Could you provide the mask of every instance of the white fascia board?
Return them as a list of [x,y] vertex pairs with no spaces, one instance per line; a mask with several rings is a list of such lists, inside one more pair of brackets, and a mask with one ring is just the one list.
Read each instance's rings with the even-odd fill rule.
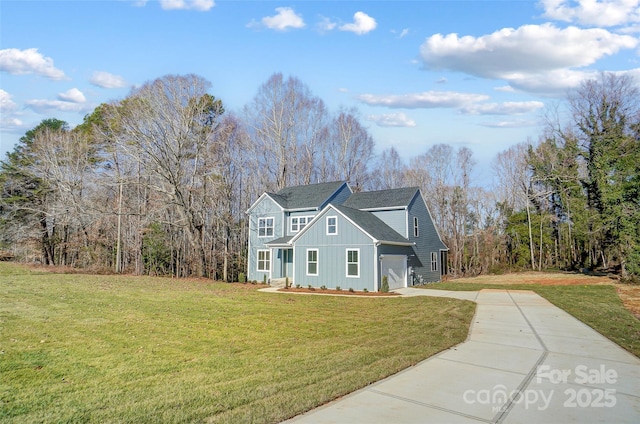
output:
[[309,228],[324,215],[327,210],[332,209],[343,218],[354,226],[371,239],[374,244],[378,241],[374,237],[345,215],[331,204],[329,204],[324,208],[314,217],[310,223],[309,223],[290,240],[292,244]]
[[395,242],[380,240],[374,240],[376,246],[383,245],[405,246],[409,247],[411,246],[415,246],[417,244],[413,242]]
[[404,205],[406,206],[390,206],[371,208],[363,208],[358,210],[370,212],[375,211],[399,210],[406,210],[408,209],[408,205]]
[[281,211],[284,211],[284,208],[276,201],[265,192],[249,207],[245,213],[248,214],[266,197],[267,197],[279,207]]

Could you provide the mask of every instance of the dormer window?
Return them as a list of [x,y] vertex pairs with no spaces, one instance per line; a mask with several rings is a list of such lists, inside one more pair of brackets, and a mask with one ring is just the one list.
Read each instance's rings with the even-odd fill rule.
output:
[[313,218],[313,216],[302,216],[300,217],[291,217],[291,226],[290,224],[291,233],[295,233],[301,231]]

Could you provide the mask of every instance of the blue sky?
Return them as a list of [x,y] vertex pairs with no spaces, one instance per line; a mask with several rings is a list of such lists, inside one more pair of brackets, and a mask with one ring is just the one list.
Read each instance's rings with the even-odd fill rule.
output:
[[543,130],[544,114],[566,96],[567,90],[602,71],[627,72],[640,77],[638,35],[640,31],[639,0],[447,1],[260,1],[165,0],[157,1],[0,1],[0,156],[11,150],[19,138],[45,118],[54,117],[76,125],[100,103],[126,98],[131,88],[167,74],[196,73],[212,83],[211,94],[222,100],[227,110],[239,111],[256,93],[260,85],[276,72],[297,77],[334,112],[340,107],[356,107],[375,140],[378,151],[394,146],[406,161],[438,143],[469,147],[475,153],[477,179],[490,178],[490,162],[497,153],[528,139],[536,140]]

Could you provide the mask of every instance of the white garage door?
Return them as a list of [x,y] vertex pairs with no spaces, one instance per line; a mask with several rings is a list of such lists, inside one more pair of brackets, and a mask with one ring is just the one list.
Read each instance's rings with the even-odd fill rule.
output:
[[381,265],[381,276],[388,275],[389,290],[406,287],[406,274],[407,270],[406,263],[406,256],[400,255],[386,255],[382,258]]

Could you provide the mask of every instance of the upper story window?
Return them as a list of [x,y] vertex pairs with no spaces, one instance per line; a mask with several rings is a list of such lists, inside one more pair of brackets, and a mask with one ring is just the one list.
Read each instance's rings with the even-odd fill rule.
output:
[[337,224],[337,216],[328,216],[326,219],[326,234],[329,235],[335,235],[338,233]]
[[414,217],[413,219],[414,237],[419,237],[419,230],[418,217]]
[[290,224],[291,232],[294,233],[300,231],[313,219],[313,216],[303,216],[299,217],[292,217],[290,218],[291,226]]
[[258,218],[258,237],[273,237],[274,233],[274,217],[268,217],[266,218]]

